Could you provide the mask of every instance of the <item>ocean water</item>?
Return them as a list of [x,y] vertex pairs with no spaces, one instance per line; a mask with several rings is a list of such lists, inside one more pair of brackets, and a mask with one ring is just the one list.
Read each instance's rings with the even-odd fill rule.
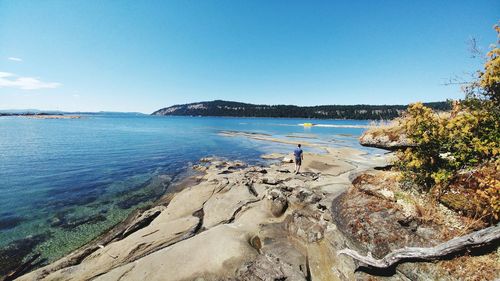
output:
[[[113,225],[123,220],[133,210],[151,203],[167,191],[171,182],[183,177],[191,164],[195,164],[201,157],[212,156],[243,160],[251,164],[262,163],[260,155],[270,152],[289,152],[294,149],[291,145],[258,141],[240,137],[225,137],[218,134],[221,130],[266,134],[277,137],[291,137],[299,142],[303,141],[320,143],[336,147],[346,146],[360,148],[357,139],[364,129],[343,126],[366,126],[369,121],[345,120],[315,120],[259,118],[187,117],[162,117],[125,114],[103,114],[99,115],[86,115],[80,119],[55,119],[45,120],[16,117],[0,117],[0,262],[7,259],[22,260],[39,253],[38,261],[44,263],[52,261],[85,244]],[[297,125],[306,122],[326,124],[332,127],[305,127]],[[376,150],[362,148],[371,153],[380,153]]]

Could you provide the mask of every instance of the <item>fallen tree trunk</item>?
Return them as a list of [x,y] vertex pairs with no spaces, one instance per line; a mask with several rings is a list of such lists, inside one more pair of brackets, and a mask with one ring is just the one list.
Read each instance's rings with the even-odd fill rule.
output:
[[338,255],[342,254],[347,255],[359,261],[365,265],[375,268],[388,268],[402,261],[409,260],[418,260],[425,261],[436,260],[465,249],[476,248],[488,245],[500,239],[500,224],[495,225],[469,234],[464,236],[457,237],[433,247],[426,248],[412,247],[407,247],[393,251],[381,259],[375,259],[369,254],[368,256],[364,256],[353,250],[349,249],[344,249],[338,252]]

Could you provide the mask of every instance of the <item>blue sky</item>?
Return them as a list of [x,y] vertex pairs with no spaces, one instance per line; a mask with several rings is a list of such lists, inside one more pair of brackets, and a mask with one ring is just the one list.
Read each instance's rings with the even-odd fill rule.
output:
[[471,58],[467,42],[471,37],[475,37],[485,52],[497,38],[492,26],[500,20],[500,1],[409,1],[405,0],[383,1],[238,1],[234,0],[220,1],[50,1],[0,0],[0,109],[31,108],[76,111],[136,111],[149,113],[159,108],[175,104],[218,99],[256,103],[309,105],[326,104],[403,104],[416,101],[434,101],[462,97],[459,87],[442,85],[448,78],[477,70],[481,62]]

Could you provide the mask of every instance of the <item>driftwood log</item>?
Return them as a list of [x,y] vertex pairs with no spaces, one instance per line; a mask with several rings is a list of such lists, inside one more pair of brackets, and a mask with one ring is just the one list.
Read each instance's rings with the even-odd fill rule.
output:
[[466,249],[476,248],[497,243],[500,238],[500,224],[495,225],[469,234],[464,236],[457,237],[448,241],[435,246],[427,248],[411,247],[407,247],[393,251],[381,259],[376,259],[372,257],[370,253],[366,257],[353,250],[349,249],[339,250],[338,255],[343,254],[351,257],[370,267],[382,269],[390,267],[400,262],[407,260],[418,260],[425,261],[436,260]]

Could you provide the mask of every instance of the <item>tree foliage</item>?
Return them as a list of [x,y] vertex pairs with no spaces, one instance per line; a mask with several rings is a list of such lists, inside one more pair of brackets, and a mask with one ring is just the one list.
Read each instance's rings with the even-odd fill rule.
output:
[[[479,83],[480,88],[483,95],[484,96],[498,106],[500,102],[500,49],[498,45],[495,45],[492,49],[487,55],[488,59],[485,64],[484,71],[480,72],[479,75],[480,76]],[[500,25],[495,25],[495,29],[497,33],[498,38],[497,44],[500,43]]]
[[[459,102],[454,102],[451,112],[447,114],[439,114],[420,103],[410,105],[401,122],[405,133],[416,145],[398,153],[399,165],[405,177],[430,191],[438,197],[452,185],[460,185],[465,188],[474,188],[473,201],[478,202],[477,210],[479,214],[496,220],[500,219],[500,180],[498,174],[500,170],[500,105],[499,101],[500,89],[500,50],[497,46],[493,46],[492,50],[488,52],[483,70],[478,72],[477,79],[464,87],[465,99]],[[497,32],[500,40],[500,27],[494,26]],[[464,173],[469,176],[463,178]]]

